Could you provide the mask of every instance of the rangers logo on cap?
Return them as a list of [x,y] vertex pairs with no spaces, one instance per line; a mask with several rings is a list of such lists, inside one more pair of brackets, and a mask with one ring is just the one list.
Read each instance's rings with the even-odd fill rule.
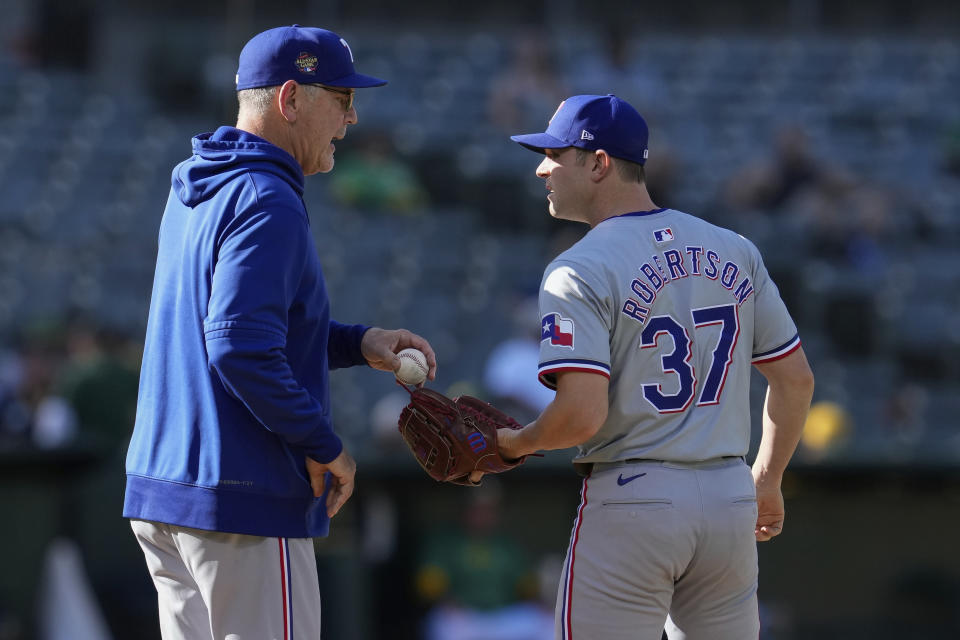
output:
[[556,116],[562,109],[566,101],[564,99],[559,105],[554,113],[551,117],[549,121],[551,123]]
[[340,38],[340,42],[345,49],[346,47],[346,49],[349,54],[351,63],[355,62],[354,61],[352,50],[349,45],[344,38]]
[[317,56],[302,51],[294,62],[301,73],[313,75],[316,73],[318,60]]

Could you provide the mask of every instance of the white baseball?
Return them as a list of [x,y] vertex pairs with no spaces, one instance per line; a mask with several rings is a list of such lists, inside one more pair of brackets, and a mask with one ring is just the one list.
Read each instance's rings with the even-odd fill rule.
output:
[[422,383],[426,378],[429,368],[424,354],[416,348],[406,348],[397,353],[401,361],[401,366],[395,373],[396,378],[403,384],[412,385],[416,385]]

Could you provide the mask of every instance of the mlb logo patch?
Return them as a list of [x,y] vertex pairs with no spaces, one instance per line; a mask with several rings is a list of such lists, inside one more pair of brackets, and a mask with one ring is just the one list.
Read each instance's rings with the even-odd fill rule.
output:
[[667,228],[655,230],[653,233],[655,241],[659,244],[666,243],[674,240],[674,234],[671,228]]
[[557,313],[551,313],[543,316],[541,323],[541,343],[545,340],[550,340],[550,345],[568,347],[572,349],[574,345],[574,335],[575,329],[573,320],[563,318]]

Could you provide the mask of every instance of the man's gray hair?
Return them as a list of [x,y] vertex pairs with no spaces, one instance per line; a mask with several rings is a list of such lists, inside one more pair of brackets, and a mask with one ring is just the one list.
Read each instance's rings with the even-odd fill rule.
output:
[[240,113],[250,115],[263,115],[268,111],[277,94],[278,86],[271,86],[267,87],[260,87],[242,90],[237,92]]

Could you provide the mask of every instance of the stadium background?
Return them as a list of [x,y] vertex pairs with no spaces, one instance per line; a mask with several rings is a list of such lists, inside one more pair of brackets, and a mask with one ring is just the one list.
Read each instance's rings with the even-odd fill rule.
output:
[[[111,638],[156,638],[154,594],[121,510],[123,465],[155,254],[155,239],[173,164],[187,156],[189,137],[235,118],[232,83],[238,49],[257,30],[294,22],[328,27],[349,39],[361,70],[390,79],[386,88],[359,92],[359,124],[338,147],[338,170],[307,180],[306,196],[337,319],[411,328],[432,340],[440,360],[439,390],[467,391],[529,413],[522,394],[496,388],[485,375],[492,353],[509,338],[535,340],[537,317],[529,304],[546,261],[584,230],[548,220],[535,157],[507,140],[509,133],[540,130],[561,97],[574,93],[615,93],[633,102],[651,123],[649,178],[655,201],[731,227],[757,242],[796,320],[817,378],[814,412],[785,486],[789,514],[785,535],[760,549],[764,638],[940,638],[960,635],[960,559],[954,550],[960,515],[960,275],[960,8],[949,2],[593,2],[392,3],[385,0],[269,2],[1,0],[0,23],[0,508],[7,523],[0,534],[6,567],[0,574],[0,639],[40,637],[72,614],[77,633],[87,615],[68,593],[88,589]],[[434,519],[454,525],[468,501],[462,488],[436,486],[421,473],[390,432],[398,397],[389,378],[364,369],[334,374],[334,411],[340,431],[359,461],[358,494],[318,548],[327,638],[417,638],[427,607],[414,586],[420,542]],[[566,545],[579,485],[562,453],[548,456],[502,478],[497,492],[503,529],[549,576]],[[759,436],[760,379],[755,381],[754,446]],[[71,549],[78,552],[83,571],[66,572]]]

